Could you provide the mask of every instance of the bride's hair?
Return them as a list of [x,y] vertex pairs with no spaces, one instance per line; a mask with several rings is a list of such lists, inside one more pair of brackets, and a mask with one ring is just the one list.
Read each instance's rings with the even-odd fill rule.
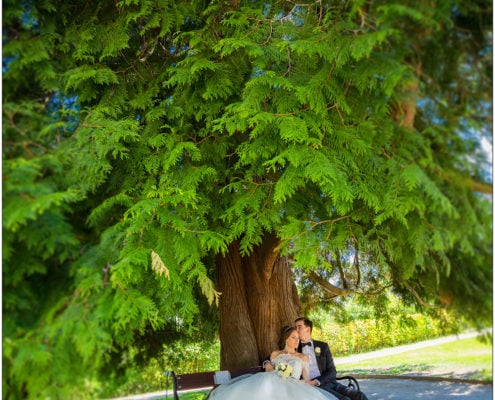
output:
[[294,326],[284,326],[282,329],[279,342],[279,349],[281,350],[285,348],[287,338],[291,335],[293,331],[296,331],[296,327]]

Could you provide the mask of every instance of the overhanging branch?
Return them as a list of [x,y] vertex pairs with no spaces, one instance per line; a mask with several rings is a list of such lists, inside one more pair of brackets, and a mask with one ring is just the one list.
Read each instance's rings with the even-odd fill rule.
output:
[[355,292],[355,289],[346,289],[338,287],[330,283],[313,271],[309,273],[309,278],[319,285],[320,285],[323,290],[333,296],[341,296],[345,297]]
[[430,308],[437,308],[437,306],[428,303],[422,299],[415,289],[406,282],[403,282],[404,287],[413,295],[418,302],[419,303],[424,306]]

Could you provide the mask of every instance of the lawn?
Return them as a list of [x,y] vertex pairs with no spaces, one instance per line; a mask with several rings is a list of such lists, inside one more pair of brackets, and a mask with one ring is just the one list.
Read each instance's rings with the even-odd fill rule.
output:
[[350,374],[355,375],[398,375],[402,374],[453,378],[472,379],[483,381],[492,381],[492,343],[483,343],[475,338],[471,338],[426,348],[408,351],[403,353],[379,357],[362,361],[357,363],[350,363],[336,366],[340,375]]

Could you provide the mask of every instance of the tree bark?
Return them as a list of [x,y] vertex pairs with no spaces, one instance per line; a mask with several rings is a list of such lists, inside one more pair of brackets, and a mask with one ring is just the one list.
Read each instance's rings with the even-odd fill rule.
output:
[[218,255],[216,260],[217,270],[217,285],[218,289],[221,293],[219,302],[220,338],[221,347],[220,364],[220,369],[233,369],[256,365],[258,360],[257,353],[257,346],[253,328],[250,318],[247,301],[245,281],[241,261],[238,242],[233,242],[229,247],[228,253],[224,256]]
[[281,329],[285,325],[293,325],[295,319],[300,313],[301,308],[295,284],[292,277],[289,261],[285,257],[281,257],[276,249],[280,241],[275,236],[266,234],[261,245],[255,247],[252,253],[247,256],[241,257],[239,250],[239,245],[236,241],[230,245],[228,254],[224,257],[217,257],[217,281],[218,289],[221,293],[219,306],[220,316],[221,369],[228,369],[246,367],[256,365],[277,348]]

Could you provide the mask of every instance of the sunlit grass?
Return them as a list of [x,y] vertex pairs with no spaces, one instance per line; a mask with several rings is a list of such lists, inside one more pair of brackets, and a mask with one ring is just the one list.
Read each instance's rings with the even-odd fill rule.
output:
[[472,379],[484,381],[492,381],[493,370],[492,365],[492,343],[483,343],[474,337],[432,347],[408,351],[403,353],[379,357],[355,363],[337,365],[339,375],[350,374],[375,374],[398,375],[405,374],[412,375],[422,375],[455,378]]
[[180,400],[204,400],[207,396],[209,392],[210,391],[202,391],[198,392],[194,392],[186,393],[182,394],[179,396]]

